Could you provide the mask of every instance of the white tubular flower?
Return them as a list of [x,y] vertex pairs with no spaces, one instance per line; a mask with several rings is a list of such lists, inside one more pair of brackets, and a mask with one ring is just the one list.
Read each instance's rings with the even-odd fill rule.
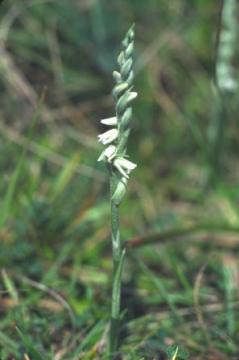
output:
[[105,161],[112,162],[110,161],[114,158],[116,150],[116,146],[112,145],[111,145],[107,147],[101,154],[98,159],[98,161]]
[[117,139],[117,138],[119,134],[119,133],[118,129],[114,128],[112,129],[107,131],[102,134],[98,135],[98,141],[105,145],[106,145],[112,142]]
[[121,157],[117,158],[116,158],[113,163],[114,165],[118,170],[125,178],[129,178],[129,176],[128,176],[131,171],[136,168],[137,165],[134,163],[124,158],[119,158]]
[[100,122],[105,125],[110,126],[116,126],[117,124],[117,118],[115,115],[114,117],[106,118],[107,119],[102,119]]

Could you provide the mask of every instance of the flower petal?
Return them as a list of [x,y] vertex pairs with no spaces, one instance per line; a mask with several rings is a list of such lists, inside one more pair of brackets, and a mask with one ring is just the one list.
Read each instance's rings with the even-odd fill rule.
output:
[[136,168],[137,165],[134,163],[124,158],[116,158],[113,163],[114,165],[123,176],[127,178],[129,177],[128,175],[132,170]]
[[130,171],[136,168],[137,165],[134,163],[124,158],[117,158],[115,161],[122,167],[127,170],[131,170]]
[[104,133],[103,133],[99,135],[98,134],[98,139],[102,144],[106,145],[112,142],[117,139],[119,132],[117,131],[119,130],[114,128],[114,129],[109,130]]
[[107,160],[110,161],[114,156],[116,150],[116,146],[112,145],[109,146],[102,152],[97,161],[103,161]]
[[113,126],[117,125],[117,118],[115,115],[114,117],[106,118],[107,119],[102,119],[100,122],[105,125],[109,126]]

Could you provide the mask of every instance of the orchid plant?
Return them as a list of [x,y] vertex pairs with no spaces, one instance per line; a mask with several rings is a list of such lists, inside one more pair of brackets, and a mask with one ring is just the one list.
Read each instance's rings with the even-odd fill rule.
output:
[[99,156],[98,161],[104,161],[108,166],[110,177],[111,207],[112,250],[113,262],[113,275],[112,298],[111,319],[109,343],[109,347],[110,357],[113,357],[117,353],[118,347],[120,320],[120,307],[122,271],[125,254],[125,250],[120,239],[119,214],[119,206],[125,194],[130,172],[136,168],[136,164],[130,161],[127,154],[127,142],[130,131],[130,123],[132,116],[132,110],[131,103],[137,97],[137,93],[133,89],[133,82],[134,78],[133,67],[134,35],[134,26],[132,26],[127,33],[122,43],[122,48],[118,57],[119,71],[114,71],[113,76],[115,80],[115,85],[113,89],[113,96],[116,106],[116,112],[115,116],[101,120],[102,124],[111,128],[102,134],[98,135],[98,141],[107,146]]

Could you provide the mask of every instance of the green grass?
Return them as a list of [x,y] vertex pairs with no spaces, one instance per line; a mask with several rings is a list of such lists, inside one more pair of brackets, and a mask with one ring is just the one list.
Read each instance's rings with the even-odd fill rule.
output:
[[[2,56],[0,60],[0,197],[0,360],[44,359],[55,360],[106,359],[112,272],[109,213],[108,185],[103,166],[95,163],[100,149],[95,139],[99,131],[99,120],[114,110],[110,94],[112,81],[111,74],[118,45],[129,24],[136,21],[136,86],[141,98],[136,101],[130,152],[138,167],[129,185],[129,195],[122,205],[122,239],[127,241],[127,259],[123,276],[123,326],[121,330],[120,350],[123,360],[172,359],[237,359],[239,354],[238,241],[239,217],[238,196],[238,111],[236,99],[230,99],[230,112],[221,160],[221,173],[211,189],[204,189],[208,171],[205,161],[207,151],[204,147],[212,106],[211,80],[213,72],[213,35],[216,31],[218,8],[214,1],[195,0],[190,2],[173,0],[171,6],[159,0],[123,2],[84,2],[80,3],[64,1],[43,2],[27,8],[24,2],[2,2],[0,9],[0,33],[6,24],[11,6],[15,4],[19,12],[9,31],[4,48],[15,64],[16,74],[28,84],[31,96],[34,91],[37,96],[33,102],[14,81],[13,72],[2,71]],[[45,98],[40,110],[37,99],[41,97],[45,87]],[[37,112],[36,121],[31,120]]]

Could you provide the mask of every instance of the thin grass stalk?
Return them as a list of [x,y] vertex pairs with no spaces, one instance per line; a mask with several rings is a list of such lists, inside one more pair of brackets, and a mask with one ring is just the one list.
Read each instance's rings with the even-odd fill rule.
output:
[[215,66],[215,76],[213,90],[213,98],[214,96],[213,107],[212,120],[208,130],[209,150],[208,156],[209,160],[209,173],[208,180],[209,184],[214,182],[214,181],[220,173],[221,167],[221,162],[224,150],[226,132],[228,125],[228,116],[227,105],[232,95],[237,90],[237,83],[234,76],[233,59],[236,51],[238,32],[236,12],[238,6],[236,0],[222,0],[222,4],[220,18],[218,28],[218,33],[217,50]]
[[111,318],[109,340],[109,350],[110,358],[114,358],[118,351],[119,345],[120,313],[122,272],[125,255],[125,248],[122,244],[120,237],[119,207],[125,194],[130,173],[137,165],[128,160],[127,151],[127,143],[130,131],[130,123],[132,116],[132,109],[131,104],[138,94],[132,90],[134,77],[133,68],[134,32],[134,26],[132,26],[127,33],[122,43],[122,48],[118,57],[119,71],[114,71],[113,76],[115,80],[115,85],[113,89],[113,97],[115,101],[116,113],[113,117],[101,120],[101,123],[112,128],[104,133],[98,136],[100,142],[107,146],[100,156],[98,161],[103,161],[108,165],[110,181],[111,222],[112,242],[113,271],[112,292]]

